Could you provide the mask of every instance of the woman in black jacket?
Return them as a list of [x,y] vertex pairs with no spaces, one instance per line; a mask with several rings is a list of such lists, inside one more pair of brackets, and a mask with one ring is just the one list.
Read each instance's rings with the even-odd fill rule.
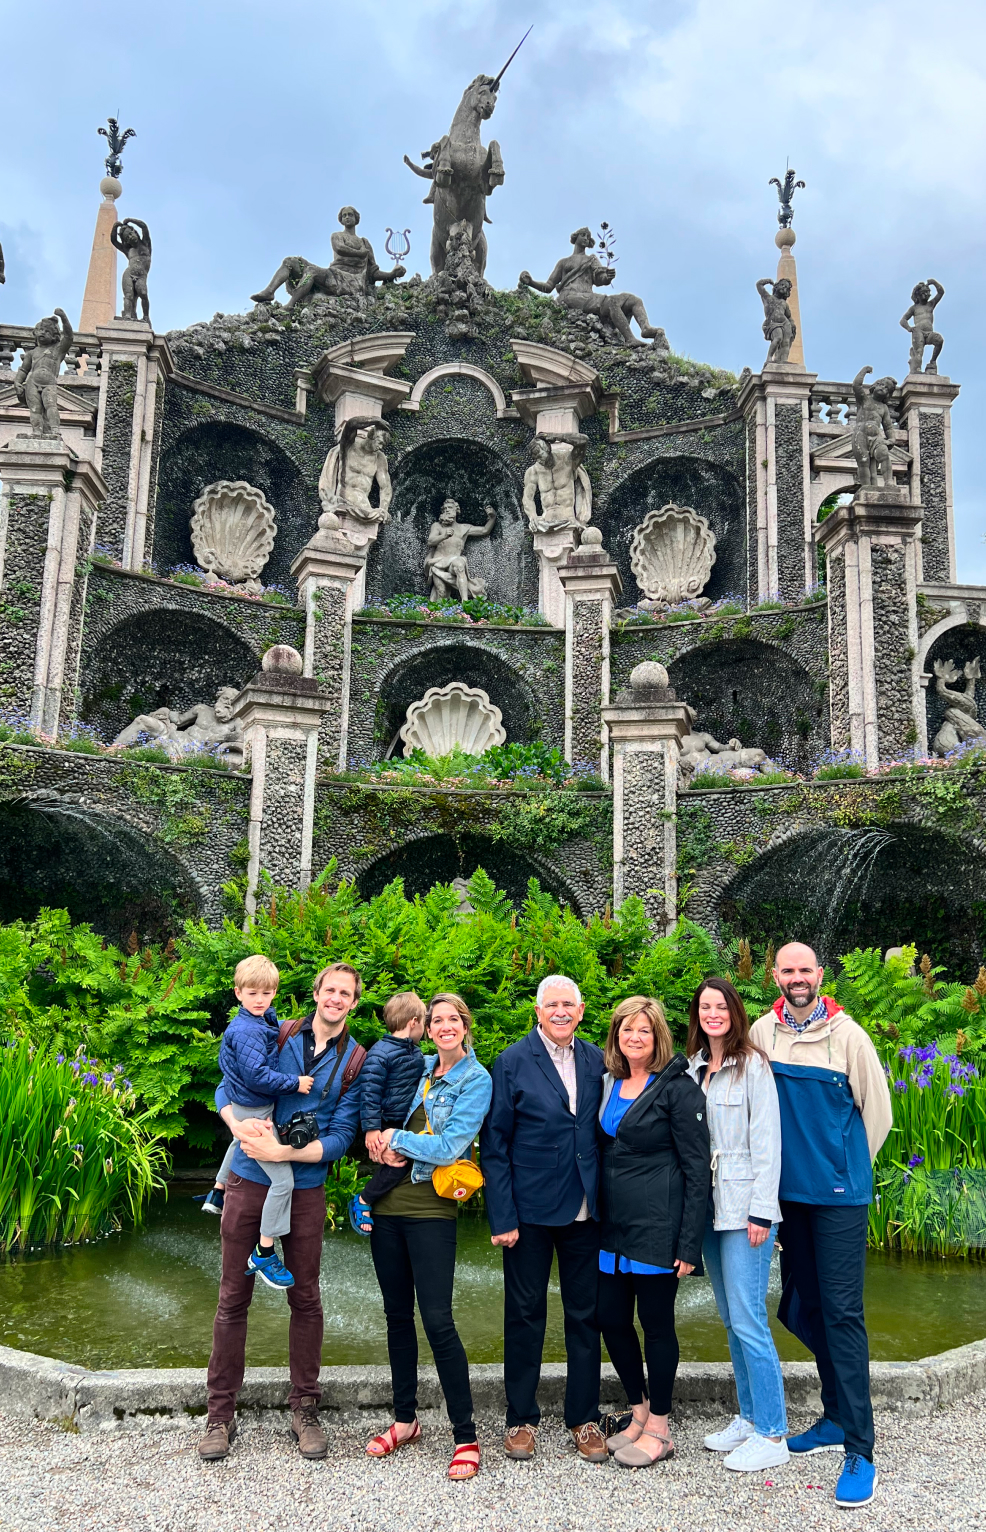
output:
[[[606,1066],[600,1115],[602,1215],[598,1317],[607,1349],[632,1406],[633,1418],[626,1430],[609,1439],[608,1444],[618,1463],[643,1468],[673,1456],[674,1446],[668,1433],[668,1417],[679,1352],[673,1317],[679,1278],[701,1269],[701,1252],[710,1186],[710,1143],[704,1093],[687,1074],[687,1058],[675,1053],[662,1006],[656,999],[632,996],[614,1010],[605,1051]],[[635,1306],[644,1334],[649,1390],[645,1386],[642,1354],[634,1325]]]

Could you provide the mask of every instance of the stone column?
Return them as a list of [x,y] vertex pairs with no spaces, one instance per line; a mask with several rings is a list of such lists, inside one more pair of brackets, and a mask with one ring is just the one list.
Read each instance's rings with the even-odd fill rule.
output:
[[558,570],[558,577],[565,594],[565,757],[574,765],[597,765],[603,781],[609,781],[609,754],[608,731],[601,712],[610,701],[610,634],[613,606],[623,587],[618,570],[603,547],[599,530],[588,526],[582,533],[581,545]]
[[97,326],[107,326],[114,318],[117,295],[117,251],[110,238],[110,232],[117,220],[116,200],[122,195],[122,185],[118,179],[107,175],[100,181],[100,190],[103,199],[98,210],[78,330],[83,333],[93,333]]
[[331,510],[320,515],[317,532],[293,562],[290,570],[298,581],[299,601],[306,613],[304,676],[314,678],[327,703],[320,732],[318,753],[321,764],[331,769],[345,769],[347,763],[353,605],[362,582],[367,549],[355,548],[340,530],[339,518]]
[[275,645],[263,656],[263,668],[240,693],[231,706],[231,716],[242,721],[245,753],[252,773],[246,906],[248,918],[256,912],[258,880],[264,871],[276,885],[302,890],[310,883],[319,725],[331,699],[322,694],[314,680],[302,674],[302,656],[288,645]]
[[919,579],[927,582],[956,583],[956,569],[952,489],[950,409],[960,390],[948,377],[923,372],[906,376],[899,389],[899,423],[907,432],[910,455],[910,496],[912,503],[922,505],[924,516],[919,549],[921,564]]
[[765,599],[797,600],[815,582],[810,494],[809,398],[817,376],[800,366],[774,363],[748,379],[741,390],[739,404],[746,422],[748,583],[750,605]]
[[853,503],[839,507],[816,528],[816,541],[825,549],[827,562],[831,732],[833,748],[857,751],[868,767],[907,751],[915,744],[926,743],[926,727],[917,661],[918,635],[916,599],[922,506],[909,503],[905,489],[869,488],[858,491]]
[[83,460],[58,437],[19,436],[0,451],[0,479],[3,485],[0,513],[0,695],[3,704],[25,714],[46,734],[55,735],[61,725],[75,716],[88,566],[97,508],[106,494],[106,485],[92,464]]
[[101,347],[100,389],[97,432],[97,461],[109,490],[97,531],[97,541],[122,561],[126,569],[140,570],[153,551],[154,512],[164,381],[175,369],[166,338],[155,335],[146,322],[116,319],[96,331]]
[[681,740],[691,731],[687,710],[669,685],[667,670],[657,662],[643,662],[631,672],[629,691],[622,692],[603,714],[613,746],[614,829],[613,834],[613,902],[616,909],[631,895],[639,896],[658,933],[672,926],[677,917],[676,822],[678,774]]

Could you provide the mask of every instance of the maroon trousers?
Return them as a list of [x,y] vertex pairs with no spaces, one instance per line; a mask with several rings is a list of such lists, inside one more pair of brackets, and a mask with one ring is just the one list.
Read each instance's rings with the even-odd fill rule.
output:
[[[221,1222],[222,1272],[208,1373],[208,1419],[228,1422],[234,1419],[236,1398],[244,1377],[248,1312],[258,1277],[245,1275],[247,1258],[259,1238],[261,1211],[269,1187],[229,1173]],[[289,1334],[290,1406],[295,1409],[304,1397],[320,1398],[319,1377],[323,1331],[319,1278],[325,1219],[324,1186],[294,1190],[291,1207],[291,1232],[282,1239],[284,1262],[295,1278],[294,1286],[286,1290],[290,1314]]]

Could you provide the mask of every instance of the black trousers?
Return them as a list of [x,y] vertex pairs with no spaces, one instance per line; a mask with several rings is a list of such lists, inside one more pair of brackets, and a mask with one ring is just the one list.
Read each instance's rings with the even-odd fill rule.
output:
[[466,1354],[451,1315],[456,1251],[456,1221],[451,1219],[418,1219],[389,1215],[376,1216],[370,1238],[373,1261],[384,1304],[393,1390],[395,1422],[410,1423],[416,1418],[418,1345],[414,1316],[415,1297],[436,1365],[456,1443],[473,1443],[477,1439]]
[[824,1415],[844,1429],[846,1454],[860,1454],[871,1461],[874,1447],[874,1430],[869,1379],[869,1350],[862,1303],[868,1216],[867,1206],[821,1206],[781,1201],[782,1226],[779,1235],[794,1280],[804,1324],[810,1337],[820,1379]]
[[599,1224],[592,1219],[561,1226],[545,1226],[520,1223],[518,1244],[503,1250],[504,1282],[504,1379],[507,1404],[506,1425],[539,1424],[540,1412],[537,1399],[547,1315],[547,1294],[553,1254],[557,1253],[564,1322],[567,1368],[564,1414],[566,1425],[571,1428],[599,1419],[601,1348],[596,1312],[598,1283]]
[[[675,1302],[680,1284],[676,1274],[642,1275],[618,1273],[612,1274],[601,1273],[599,1279],[599,1317],[603,1338],[631,1406],[649,1400],[651,1412],[665,1416],[670,1410],[679,1354],[674,1315]],[[634,1321],[635,1304],[643,1332],[649,1389],[645,1386],[643,1360]]]

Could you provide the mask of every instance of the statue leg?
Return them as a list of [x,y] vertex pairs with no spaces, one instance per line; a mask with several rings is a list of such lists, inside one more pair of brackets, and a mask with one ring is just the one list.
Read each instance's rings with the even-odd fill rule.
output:
[[273,301],[276,292],[289,279],[290,273],[286,263],[282,263],[268,285],[259,292],[251,296],[251,302],[260,303],[265,303]]
[[29,374],[25,384],[25,399],[29,409],[33,435],[45,435],[45,410],[41,391]]
[[928,373],[937,374],[937,360],[941,352],[943,345],[943,338],[939,333],[932,331],[926,338],[926,342],[933,345],[933,350],[932,355],[924,370]]
[[876,482],[877,473],[882,475],[885,487],[893,487],[894,483],[889,449],[883,441],[875,443],[873,454],[874,472],[873,482]]
[[45,422],[48,434],[54,436],[60,436],[60,418],[57,400],[57,383],[52,383],[44,386],[41,391]]
[[640,345],[644,343],[631,331],[626,315],[623,310],[623,301],[629,295],[607,295],[602,298],[599,308],[600,316],[620,334],[629,345]]
[[289,295],[286,308],[291,310],[306,299],[314,288],[316,278],[313,270],[308,269],[289,290]]
[[140,276],[134,283],[134,291],[136,299],[139,299],[142,311],[142,319],[149,324],[149,301],[147,287],[146,276]]
[[136,319],[135,284],[129,269],[124,272],[122,279],[122,287],[124,299],[122,314],[122,319]]
[[484,277],[488,254],[488,242],[481,226],[478,235],[474,241],[473,248],[474,264],[480,278]]
[[465,556],[456,556],[449,561],[448,567],[449,573],[453,576],[460,601],[467,601],[470,596],[470,585],[467,560]]
[[636,318],[642,336],[646,339],[652,339],[658,334],[658,328],[651,325],[642,300],[634,294],[622,295],[623,311],[627,318]]
[[444,240],[436,220],[432,234],[430,254],[432,273],[437,275],[445,270],[446,254],[445,247],[448,235],[446,230]]
[[915,328],[912,332],[912,339],[909,360],[909,370],[912,374],[921,371],[925,341],[924,333]]

